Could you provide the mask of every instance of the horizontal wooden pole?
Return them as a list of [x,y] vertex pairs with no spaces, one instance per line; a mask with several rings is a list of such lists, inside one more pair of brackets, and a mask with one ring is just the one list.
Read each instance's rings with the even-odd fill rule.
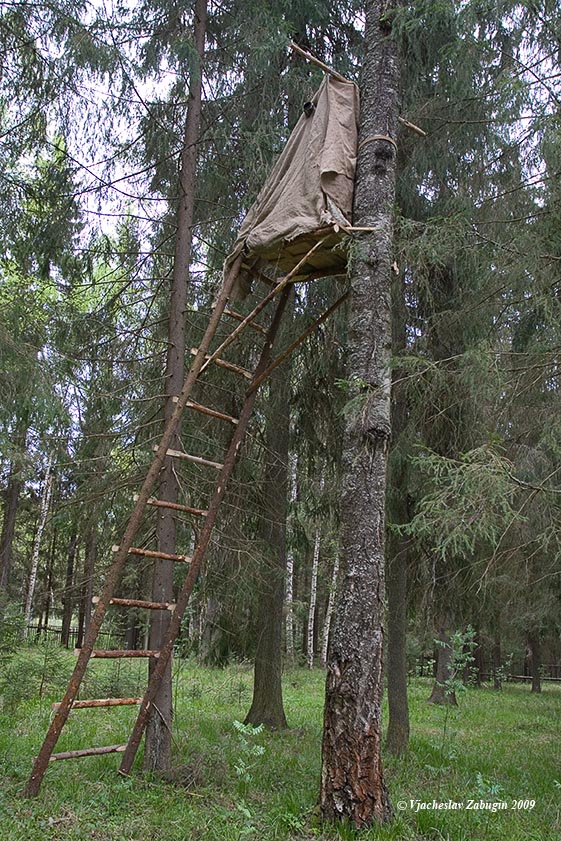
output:
[[348,290],[327,310],[311,324],[306,329],[301,335],[288,346],[285,351],[276,358],[260,376],[255,379],[251,386],[251,390],[255,390],[265,380],[271,375],[273,371],[287,359],[297,347],[305,341],[308,336],[312,333],[338,309],[345,301],[349,296]]
[[180,459],[205,466],[209,466],[219,470],[223,469],[223,464],[209,460],[205,458],[180,451],[172,449],[167,449],[167,455],[171,457]]
[[[250,372],[235,364],[219,358],[211,358],[211,354],[206,354],[205,359],[211,361],[218,366],[224,369],[232,372],[251,380],[253,379],[253,374]],[[196,356],[198,352],[198,348],[191,348],[191,355]],[[245,320],[242,316],[242,322]]]
[[50,757],[49,761],[51,762],[61,760],[79,758],[88,756],[99,755],[114,753],[120,753],[125,751],[127,745],[113,745],[109,746],[57,753],[53,753]]
[[[72,706],[72,709],[98,708],[105,707],[124,706],[141,704],[142,698],[108,698],[106,699],[91,699],[75,701]],[[60,703],[53,703],[50,708],[54,711],[60,708]]]
[[[166,602],[156,602],[136,599],[118,598],[112,598],[109,604],[120,606],[141,608],[151,610],[166,610],[173,611],[175,608],[175,604]],[[92,604],[97,604],[99,601],[99,596],[92,597]]]
[[[91,655],[92,658],[114,659],[131,658],[148,658],[152,657],[157,658],[159,655],[159,651],[155,650],[140,650],[128,649],[126,650],[92,650]],[[74,654],[79,655],[81,649],[75,649]]]
[[[129,554],[139,555],[151,558],[175,561],[178,562],[185,562],[190,563],[191,559],[189,556],[166,553],[155,550],[150,550],[137,547],[130,547]],[[118,547],[113,546],[113,552],[117,551]]]
[[[240,322],[244,320],[245,316],[233,310],[227,308],[224,310],[224,314]],[[252,329],[266,335],[266,329],[261,325],[255,322],[251,322],[247,325]]]
[[[234,425],[238,425],[238,419],[219,411],[195,402],[188,400],[185,407],[214,418],[230,422]],[[173,398],[174,402],[177,398]]]

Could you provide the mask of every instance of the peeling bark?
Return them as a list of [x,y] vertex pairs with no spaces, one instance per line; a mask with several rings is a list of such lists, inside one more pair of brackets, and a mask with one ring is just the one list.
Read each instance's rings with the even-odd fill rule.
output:
[[381,754],[381,722],[384,589],[385,509],[386,473],[390,433],[390,388],[389,359],[391,348],[390,299],[390,271],[392,252],[396,157],[395,142],[398,111],[399,64],[396,44],[391,38],[391,15],[398,2],[368,2],[366,6],[365,58],[361,80],[361,108],[358,162],[354,202],[354,225],[375,228],[358,239],[350,265],[351,300],[349,315],[349,379],[354,410],[347,412],[343,448],[343,466],[341,564],[343,574],[328,656],[322,751],[321,812],[325,820],[347,820],[358,829],[388,820],[392,813],[382,771]]

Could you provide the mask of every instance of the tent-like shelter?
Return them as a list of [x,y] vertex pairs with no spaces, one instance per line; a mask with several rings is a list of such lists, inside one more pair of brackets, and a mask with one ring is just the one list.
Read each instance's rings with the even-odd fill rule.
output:
[[352,204],[356,164],[359,108],[358,88],[354,83],[327,75],[302,115],[255,202],[246,215],[233,248],[225,263],[225,274],[241,254],[242,260],[240,273],[234,291],[234,297],[244,295],[247,290],[250,276],[256,270],[270,274],[272,269],[285,273],[291,271],[315,244],[319,244],[302,268],[299,276],[310,274],[337,274],[346,271],[346,255],[344,249],[336,247],[352,224]]

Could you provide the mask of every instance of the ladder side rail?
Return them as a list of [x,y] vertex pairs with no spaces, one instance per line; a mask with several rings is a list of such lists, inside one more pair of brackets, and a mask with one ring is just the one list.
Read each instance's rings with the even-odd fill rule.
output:
[[[224,461],[224,465],[219,477],[216,490],[209,505],[207,517],[203,526],[198,544],[193,554],[191,564],[177,601],[170,623],[143,699],[120,766],[119,773],[128,775],[137,752],[161,681],[173,652],[174,643],[180,629],[182,618],[198,576],[210,539],[227,484],[233,472],[250,419],[258,389],[250,389],[248,393]],[[285,288],[282,292],[254,375],[256,379],[266,369],[273,345],[289,295],[289,288]]]
[[111,598],[120,578],[128,553],[141,522],[151,492],[156,482],[190,394],[203,366],[206,354],[219,323],[241,265],[241,255],[235,262],[221,289],[197,354],[186,377],[173,412],[164,430],[163,436],[144,481],[126,528],[118,551],[115,555],[91,621],[65,694],[49,728],[40,750],[36,757],[24,794],[28,797],[37,796],[50,759],[77,695]]
[[349,297],[349,291],[346,291],[337,301],[304,330],[300,336],[296,339],[278,356],[274,359],[262,374],[254,379],[250,387],[251,390],[257,389],[273,372],[279,366],[292,354],[294,350],[302,344],[315,329],[329,318]]
[[268,304],[274,298],[286,289],[286,287],[290,284],[300,268],[305,265],[308,259],[325,241],[328,237],[323,237],[303,256],[294,268],[276,284],[266,296],[249,314],[220,345],[217,349],[210,354],[201,368],[201,372],[205,371],[210,365],[221,356],[223,352],[250,324],[253,320]]

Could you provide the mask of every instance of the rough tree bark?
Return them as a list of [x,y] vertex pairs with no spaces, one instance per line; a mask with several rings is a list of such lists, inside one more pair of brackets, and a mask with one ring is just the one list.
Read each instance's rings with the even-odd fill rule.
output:
[[[387,750],[398,757],[407,750],[410,732],[407,687],[406,633],[407,629],[407,581],[408,539],[390,533],[388,541],[387,584],[388,616],[388,652],[387,657],[388,715]],[[391,469],[391,494],[387,512],[393,523],[402,524],[409,520],[408,511],[405,460],[401,458],[394,461],[398,466]],[[406,349],[406,315],[404,281],[403,275],[399,273],[392,284],[392,351],[394,355]],[[391,413],[392,433],[392,446],[399,446],[399,437],[404,431],[407,421],[407,406],[404,391],[397,383],[403,373],[396,367],[393,374]]]
[[[271,380],[267,422],[266,447],[267,460],[264,473],[263,500],[264,509],[261,524],[261,533],[264,545],[269,547],[261,568],[257,622],[258,634],[254,671],[254,683],[252,704],[244,722],[256,726],[263,724],[272,730],[288,727],[283,705],[281,677],[282,665],[282,635],[284,592],[284,579],[286,568],[286,527],[288,504],[288,466],[290,406],[290,366],[282,366],[273,375]],[[287,312],[285,319],[290,320]]]
[[[206,27],[206,0],[197,0],[194,12],[194,40],[199,62],[190,81],[189,96],[181,161],[177,223],[171,291],[165,383],[166,401],[164,411],[164,424],[168,421],[175,407],[172,397],[180,393],[183,382],[185,363],[185,316],[191,251],[197,152],[201,116],[202,74]],[[145,750],[143,765],[145,770],[169,770],[171,763],[172,691],[172,664],[171,659],[161,684],[146,731]],[[173,602],[173,561],[155,561],[152,591],[153,601]],[[176,518],[170,510],[161,509],[162,513],[158,516],[157,535],[159,551],[171,554],[176,553]],[[159,494],[160,499],[171,502],[178,502],[179,490],[172,460],[168,458],[163,468]],[[170,611],[157,611],[151,622],[149,644],[152,651],[160,648],[170,620]],[[181,449],[177,441],[171,447]],[[156,666],[151,661],[150,672]]]
[[348,372],[355,409],[347,414],[343,446],[342,534],[341,547],[343,579],[339,594],[328,656],[322,755],[320,806],[324,820],[346,820],[358,828],[386,821],[392,813],[381,765],[381,722],[384,583],[385,504],[386,472],[390,435],[390,385],[389,362],[391,347],[390,301],[390,270],[392,253],[396,158],[395,140],[398,111],[399,64],[397,47],[391,36],[392,13],[399,3],[370,0],[366,5],[365,55],[361,79],[361,108],[358,162],[354,202],[354,225],[374,228],[362,236],[355,246],[350,265],[349,357]]

